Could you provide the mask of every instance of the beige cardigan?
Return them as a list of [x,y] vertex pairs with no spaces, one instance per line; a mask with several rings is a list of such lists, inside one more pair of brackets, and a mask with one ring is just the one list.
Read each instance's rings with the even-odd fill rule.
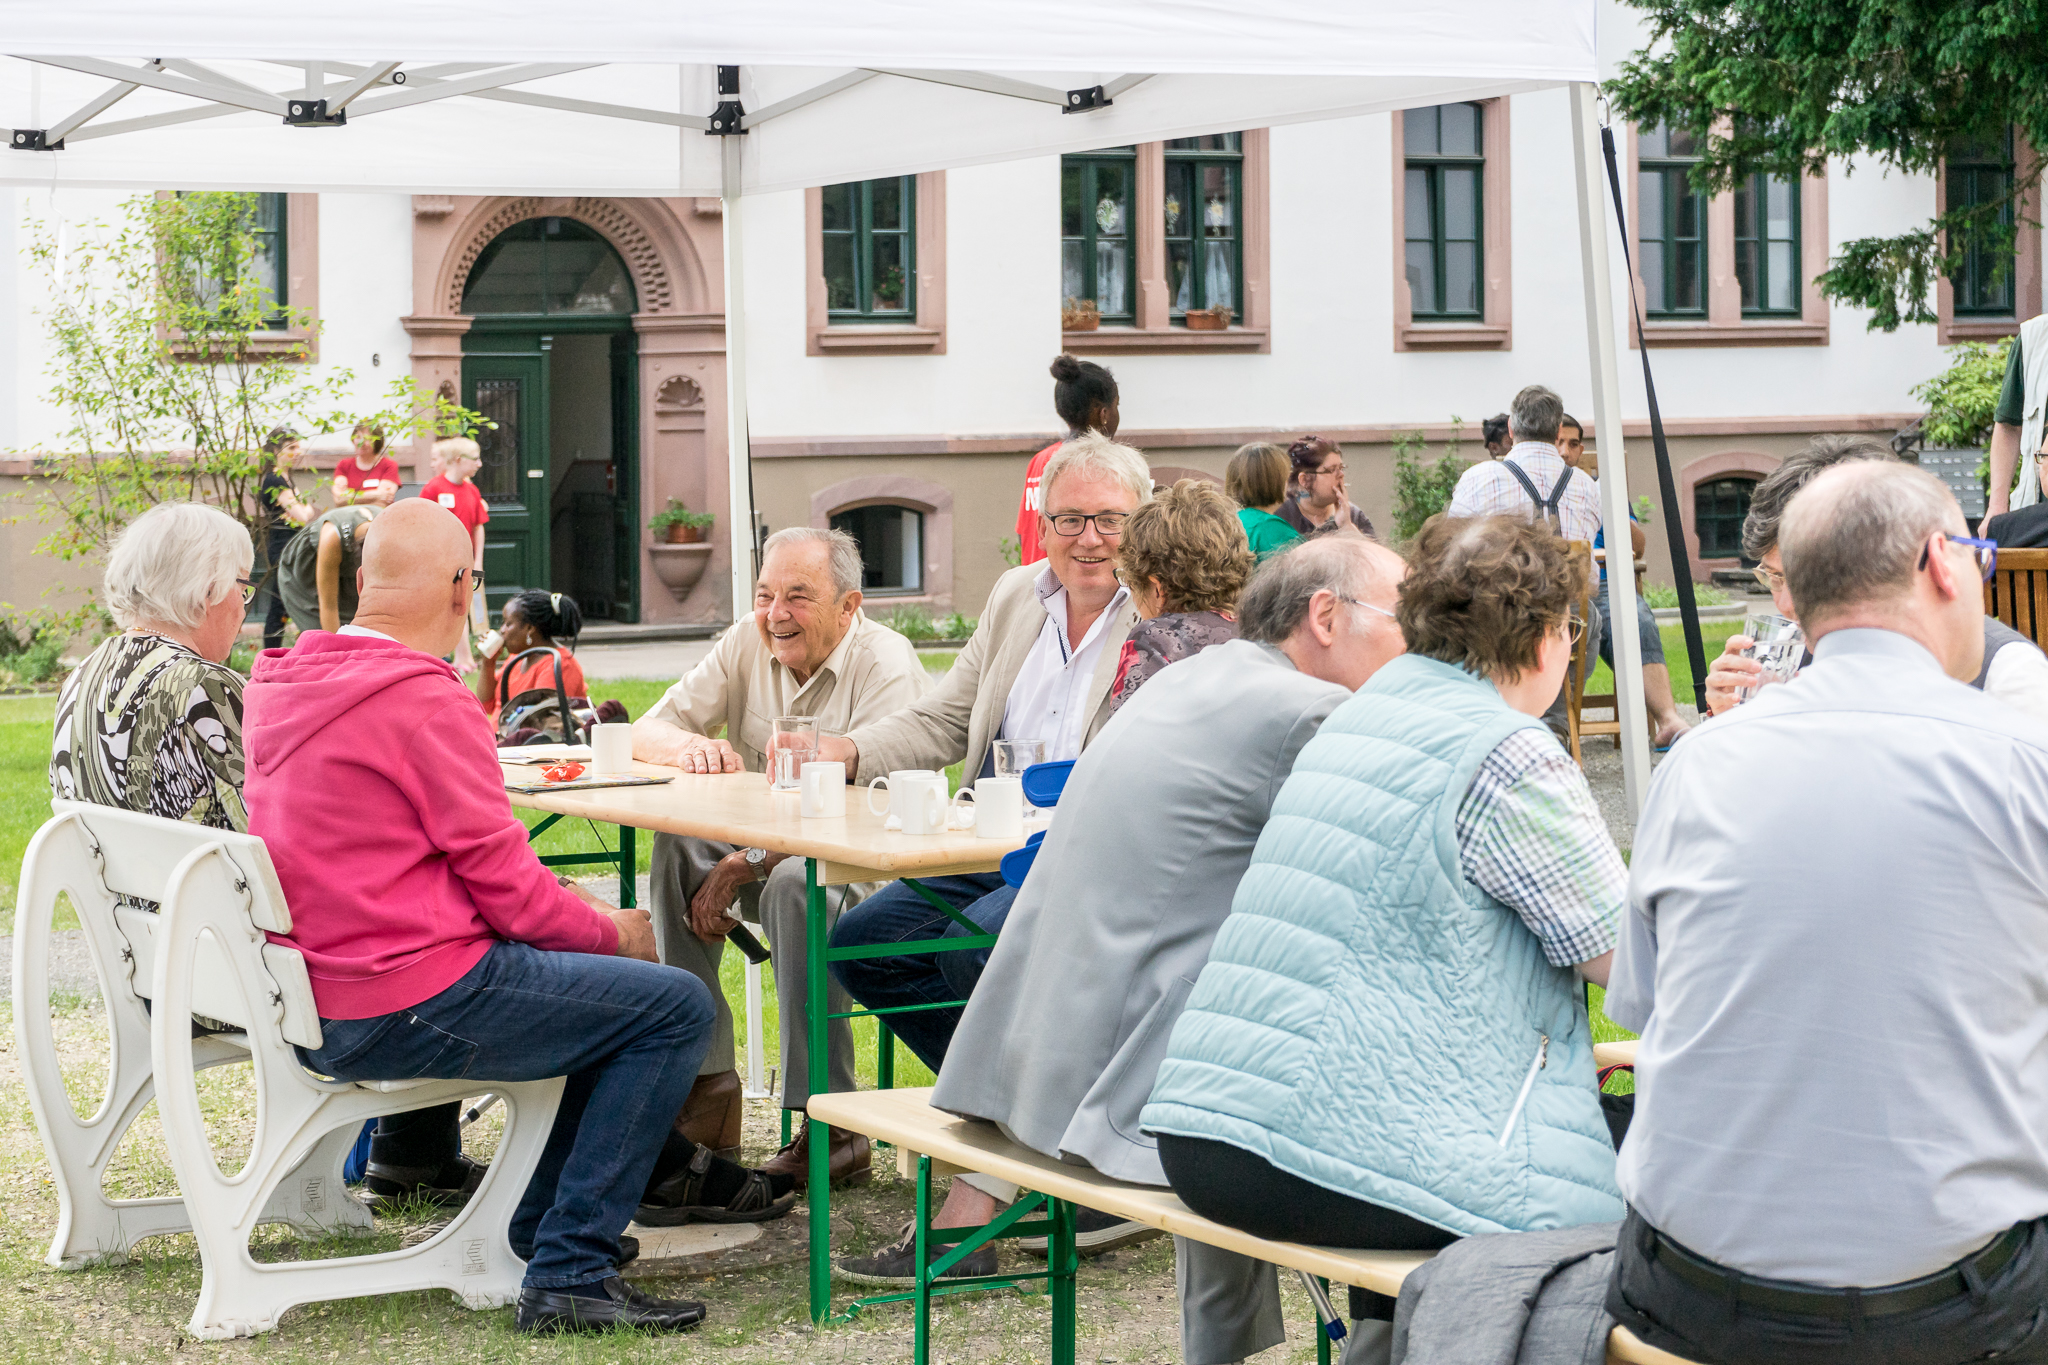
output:
[[[900,769],[939,769],[964,760],[963,780],[970,783],[983,765],[990,745],[999,733],[1011,688],[1048,615],[1034,588],[1045,564],[1039,563],[1008,570],[994,586],[975,630],[949,674],[921,700],[848,734],[859,751],[857,783]],[[1106,639],[1088,690],[1089,719],[1082,743],[1091,742],[1109,716],[1109,695],[1126,637],[1138,618],[1128,599],[1104,625]]]

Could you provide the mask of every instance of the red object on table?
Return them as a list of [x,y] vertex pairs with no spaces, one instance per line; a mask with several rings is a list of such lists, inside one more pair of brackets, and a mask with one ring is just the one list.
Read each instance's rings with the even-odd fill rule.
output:
[[580,778],[585,772],[584,765],[573,760],[545,766],[542,771],[544,779],[550,782],[569,782]]

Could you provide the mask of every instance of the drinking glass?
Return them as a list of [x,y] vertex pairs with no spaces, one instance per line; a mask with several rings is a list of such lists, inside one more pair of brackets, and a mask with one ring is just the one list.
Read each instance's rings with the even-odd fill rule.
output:
[[[993,743],[994,765],[993,777],[1021,777],[1026,768],[1045,759],[1046,742],[1039,739],[998,739]],[[1025,800],[1022,810],[1027,815],[1038,809]]]
[[801,765],[816,759],[818,743],[817,722],[815,718],[790,716],[774,718],[770,750],[772,782],[773,789],[792,791],[801,789]]
[[1745,657],[1753,658],[1762,666],[1763,672],[1759,685],[1738,689],[1738,701],[1745,702],[1753,698],[1760,686],[1770,683],[1787,681],[1798,671],[1805,649],[1804,633],[1796,622],[1785,616],[1770,612],[1751,612],[1745,620],[1744,633],[1754,643],[1743,651]]

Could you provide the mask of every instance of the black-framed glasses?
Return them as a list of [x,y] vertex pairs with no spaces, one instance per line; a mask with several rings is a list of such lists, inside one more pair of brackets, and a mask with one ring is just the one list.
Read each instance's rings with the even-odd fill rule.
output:
[[470,576],[472,593],[482,590],[484,583],[484,576],[481,572],[466,567],[457,571],[451,580],[451,584],[460,584],[466,574]]
[[[1955,535],[1943,532],[1936,534],[1949,543],[1958,544],[1969,547],[1978,566],[1983,581],[1990,581],[1996,569],[1998,544],[1995,540]],[[1932,542],[1932,537],[1924,546],[1916,566],[1916,570],[1925,570],[1929,564]]]
[[1100,535],[1109,538],[1119,537],[1131,514],[1110,512],[1097,514],[1080,514],[1068,513],[1049,516],[1054,530],[1063,537],[1079,536],[1091,521]]
[[247,577],[236,577],[235,582],[240,587],[243,604],[246,605],[252,602],[258,590],[258,582]]

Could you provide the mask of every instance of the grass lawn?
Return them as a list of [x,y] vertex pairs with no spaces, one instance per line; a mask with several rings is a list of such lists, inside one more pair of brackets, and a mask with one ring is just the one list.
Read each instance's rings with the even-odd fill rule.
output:
[[[1670,623],[1660,627],[1674,699],[1681,704],[1691,704],[1694,700],[1693,677],[1682,628],[1678,623]],[[1740,632],[1741,620],[1702,622],[1701,630],[1705,656],[1710,667],[1713,659],[1719,656],[1728,638]],[[1612,692],[1612,674],[1605,662],[1597,665],[1586,690],[1594,695]]]

